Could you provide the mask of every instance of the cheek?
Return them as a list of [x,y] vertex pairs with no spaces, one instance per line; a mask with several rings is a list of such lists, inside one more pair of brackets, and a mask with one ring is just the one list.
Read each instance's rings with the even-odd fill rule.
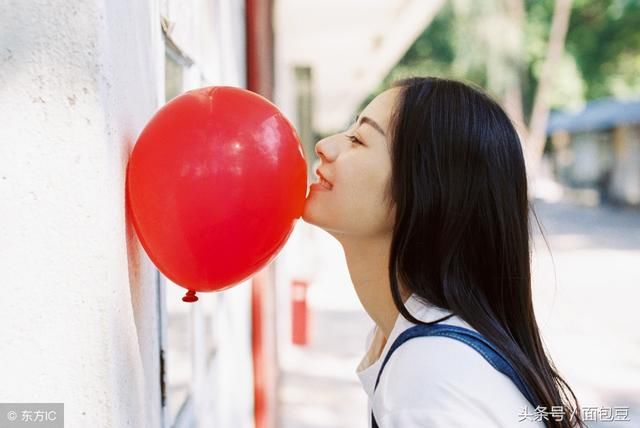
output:
[[389,211],[386,204],[385,195],[389,178],[389,169],[384,165],[377,164],[366,164],[357,169],[353,168],[344,171],[344,176],[339,177],[341,185],[334,188],[336,198],[339,202],[340,208],[344,219],[348,219],[352,229],[364,228],[369,229],[373,228],[378,229],[388,227],[389,219]]
[[354,193],[355,198],[369,205],[379,205],[384,199],[387,185],[390,175],[390,167],[384,158],[364,163],[359,168],[354,168],[347,170],[348,176],[346,182],[351,183],[350,192]]

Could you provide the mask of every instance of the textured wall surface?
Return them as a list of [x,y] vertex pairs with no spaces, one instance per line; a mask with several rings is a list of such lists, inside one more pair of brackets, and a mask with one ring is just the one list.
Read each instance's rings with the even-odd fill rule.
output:
[[64,402],[66,427],[159,427],[160,410],[155,271],[125,222],[124,185],[126,161],[136,136],[160,103],[164,50],[155,2],[104,1],[84,2],[2,0],[0,4],[0,207],[0,312],[4,324],[0,328],[0,402]]

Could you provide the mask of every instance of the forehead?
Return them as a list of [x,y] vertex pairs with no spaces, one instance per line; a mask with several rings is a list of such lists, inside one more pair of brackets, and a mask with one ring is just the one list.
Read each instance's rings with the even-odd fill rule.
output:
[[386,133],[389,127],[390,118],[401,91],[399,88],[392,88],[383,92],[374,98],[364,109],[361,113],[361,116],[368,116],[379,124]]

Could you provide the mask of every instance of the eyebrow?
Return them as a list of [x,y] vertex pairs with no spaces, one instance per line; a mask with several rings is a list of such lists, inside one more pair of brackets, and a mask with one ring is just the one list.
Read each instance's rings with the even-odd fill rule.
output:
[[357,119],[357,124],[364,123],[368,124],[372,127],[379,132],[382,136],[386,137],[386,135],[384,131],[379,124],[372,119],[366,116],[362,116]]

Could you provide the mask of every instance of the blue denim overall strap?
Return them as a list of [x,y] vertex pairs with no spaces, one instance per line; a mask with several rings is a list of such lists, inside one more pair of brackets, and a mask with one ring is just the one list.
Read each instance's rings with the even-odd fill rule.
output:
[[[536,407],[535,399],[529,388],[523,381],[521,377],[506,357],[502,355],[498,348],[477,332],[466,328],[444,324],[432,324],[430,325],[416,325],[404,331],[393,343],[385,357],[378,373],[374,389],[374,393],[377,387],[381,377],[383,370],[394,351],[406,341],[417,337],[430,336],[443,336],[452,338],[467,344],[477,351],[496,369],[510,378],[531,404]],[[372,428],[379,428],[372,411]]]

